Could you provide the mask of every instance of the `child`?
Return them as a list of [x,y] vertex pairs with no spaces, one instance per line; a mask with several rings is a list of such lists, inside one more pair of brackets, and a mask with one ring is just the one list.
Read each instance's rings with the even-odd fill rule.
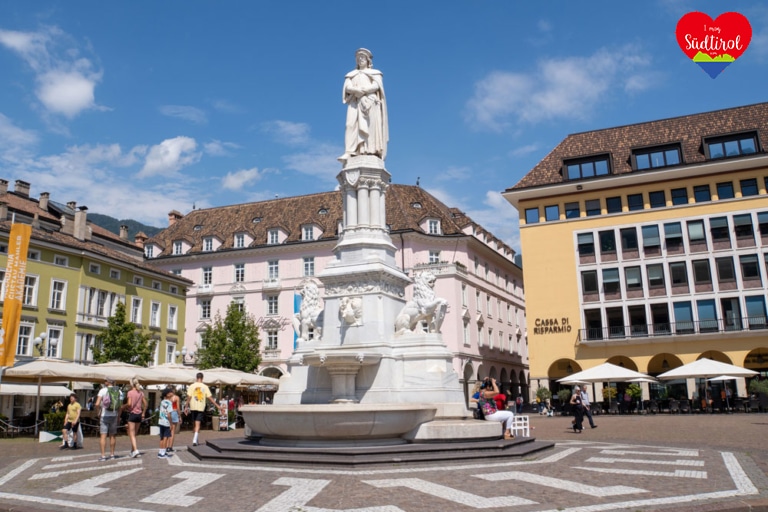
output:
[[163,398],[158,409],[159,413],[158,423],[160,430],[160,449],[158,454],[158,458],[167,458],[173,455],[167,452],[167,447],[169,446],[171,437],[171,417],[173,409],[172,399],[173,393],[173,388],[167,388],[163,391],[162,398]]

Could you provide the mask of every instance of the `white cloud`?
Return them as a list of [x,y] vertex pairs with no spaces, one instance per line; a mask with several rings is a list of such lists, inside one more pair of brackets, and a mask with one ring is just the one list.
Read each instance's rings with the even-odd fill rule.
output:
[[287,168],[293,170],[309,175],[318,177],[328,182],[335,182],[335,178],[341,169],[341,164],[337,161],[337,157],[342,154],[343,149],[339,147],[323,144],[316,144],[304,152],[294,154],[285,156],[283,158]]
[[0,113],[0,148],[7,149],[15,147],[27,147],[37,144],[38,138],[36,132],[29,130],[25,130],[15,125],[10,118]]
[[262,130],[267,133],[271,134],[281,143],[289,145],[299,145],[308,143],[310,130],[309,124],[278,120],[262,123]]
[[36,89],[36,96],[45,109],[50,113],[72,118],[76,116],[84,110],[98,108],[95,101],[95,89],[102,77],[102,72],[95,69],[93,62],[89,58],[82,57],[76,43],[67,35],[56,27],[45,27],[36,32],[21,32],[0,30],[0,44],[18,54],[35,73]]
[[196,151],[197,147],[197,142],[192,138],[183,136],[179,136],[174,138],[165,140],[159,144],[151,147],[147,155],[145,163],[137,177],[144,178],[157,175],[166,175],[174,173],[184,167],[200,161],[201,153]]
[[208,122],[206,113],[202,110],[193,106],[175,105],[165,105],[158,108],[163,115],[180,119],[201,125]]
[[205,153],[211,156],[230,156],[232,153],[229,151],[232,150],[239,149],[241,146],[235,143],[229,142],[224,142],[217,140],[213,140],[209,142],[204,144],[203,146]]
[[469,178],[472,174],[472,169],[469,167],[463,166],[461,167],[450,167],[444,171],[437,174],[436,181],[442,182],[443,181],[450,181],[454,182],[459,181],[463,181]]
[[229,113],[242,113],[244,110],[239,106],[227,100],[220,99],[212,101],[212,105],[214,109],[220,112]]
[[243,188],[260,180],[263,174],[259,172],[258,168],[255,167],[250,169],[246,169],[228,173],[222,180],[222,188],[229,190],[238,191],[242,190]]
[[475,129],[499,131],[516,122],[528,122],[533,123],[555,118],[585,118],[615,89],[636,93],[652,86],[653,81],[641,78],[651,63],[650,56],[642,53],[639,47],[627,45],[621,48],[597,50],[592,56],[541,60],[537,64],[535,70],[529,73],[494,71],[475,84],[475,93],[467,103],[466,119]]
[[537,145],[533,144],[529,144],[514,149],[509,152],[509,156],[523,156],[534,152],[539,149]]

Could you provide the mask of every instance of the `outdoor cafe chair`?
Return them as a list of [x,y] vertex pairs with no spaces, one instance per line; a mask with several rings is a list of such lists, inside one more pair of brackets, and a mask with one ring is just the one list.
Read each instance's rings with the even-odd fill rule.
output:
[[655,400],[651,400],[649,404],[648,409],[651,414],[655,414],[659,413],[659,405],[657,401]]
[[669,413],[671,414],[675,414],[680,413],[679,403],[677,400],[671,399],[669,401]]
[[690,404],[688,400],[681,400],[679,404],[679,411],[682,413],[691,413],[691,408]]

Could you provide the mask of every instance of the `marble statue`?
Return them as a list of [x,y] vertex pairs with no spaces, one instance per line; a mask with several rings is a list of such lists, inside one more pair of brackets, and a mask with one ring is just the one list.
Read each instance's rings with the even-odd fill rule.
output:
[[431,272],[423,272],[415,277],[413,300],[408,301],[396,318],[395,325],[395,331],[398,336],[409,332],[414,333],[421,321],[426,321],[428,333],[440,333],[443,321],[447,312],[448,304],[447,300],[436,296],[434,288],[436,278]]
[[294,316],[292,320],[293,327],[297,335],[299,341],[308,341],[311,329],[313,332],[313,339],[320,340],[322,336],[323,318],[323,309],[320,305],[319,296],[319,291],[316,283],[310,280],[305,280],[300,292],[302,298],[299,310]]
[[345,324],[351,326],[357,326],[362,325],[362,311],[363,301],[362,297],[342,297],[340,303],[339,315]]
[[374,155],[384,160],[386,156],[388,138],[388,122],[386,101],[383,84],[383,76],[381,72],[372,68],[372,55],[369,50],[362,48],[356,51],[356,62],[357,68],[346,75],[343,88],[343,102],[348,105],[345,136],[345,152],[338,161],[346,162],[351,156],[362,155]]

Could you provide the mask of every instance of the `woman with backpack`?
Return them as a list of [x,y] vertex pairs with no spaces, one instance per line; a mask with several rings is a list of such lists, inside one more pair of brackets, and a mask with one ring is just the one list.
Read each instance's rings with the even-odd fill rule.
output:
[[127,395],[127,402],[124,407],[128,412],[127,430],[131,444],[131,451],[130,456],[133,458],[137,457],[140,453],[137,446],[136,436],[144,417],[144,413],[147,406],[147,400],[142,390],[142,387],[136,377],[130,380],[131,388]]

